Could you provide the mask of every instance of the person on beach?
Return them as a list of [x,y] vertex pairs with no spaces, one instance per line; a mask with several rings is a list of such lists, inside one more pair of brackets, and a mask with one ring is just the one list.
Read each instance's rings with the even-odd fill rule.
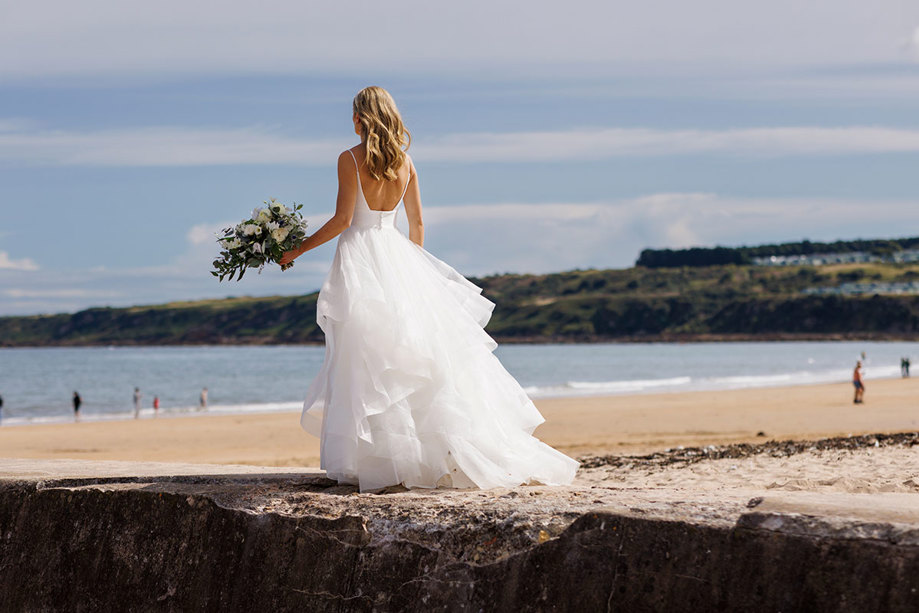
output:
[[199,410],[206,410],[208,402],[208,391],[207,387],[204,387],[201,392],[199,396]]
[[901,378],[907,378],[910,376],[909,373],[910,361],[909,357],[902,357],[901,360]]
[[158,396],[154,396],[153,401],[153,403],[154,417],[158,416],[158,412],[160,404],[160,402]]
[[2,423],[2,418],[3,400],[2,395],[0,395],[0,423]]
[[80,417],[80,409],[82,402],[81,397],[77,391],[73,391],[72,402],[74,413],[74,417],[75,421],[79,421]]
[[141,407],[142,395],[138,387],[135,387],[133,396],[134,408],[134,418],[138,420]]
[[[360,143],[338,155],[338,192],[334,216],[298,247],[285,253],[279,263],[286,265],[304,253],[338,237],[334,261],[316,302],[316,321],[324,332],[327,350],[324,364],[307,392],[300,425],[320,438],[321,465],[329,477],[369,492],[400,484],[406,487],[509,487],[536,482],[548,485],[572,483],[579,463],[532,436],[533,430],[544,420],[526,393],[492,353],[497,344],[483,329],[496,305],[481,295],[482,290],[424,249],[424,230],[418,172],[407,152],[411,137],[389,92],[379,87],[366,87],[353,98],[351,119]],[[408,237],[396,227],[397,208],[403,201],[409,229]]]
[[858,360],[853,373],[853,383],[855,390],[853,403],[858,404],[863,403],[863,399],[865,387],[863,381],[862,362]]

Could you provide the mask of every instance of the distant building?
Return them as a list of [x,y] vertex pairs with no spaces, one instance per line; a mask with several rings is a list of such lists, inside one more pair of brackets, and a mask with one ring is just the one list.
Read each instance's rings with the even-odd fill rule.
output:
[[773,266],[797,266],[806,265],[817,266],[835,264],[867,263],[884,261],[881,257],[862,252],[847,252],[845,253],[836,253],[783,256],[755,257],[753,261],[754,265]]
[[919,281],[915,282],[880,282],[858,283],[846,283],[833,287],[817,287],[807,288],[802,292],[809,295],[845,295],[849,296],[868,295],[894,295],[919,294]]
[[906,263],[919,262],[919,250],[906,250],[897,252],[891,255],[890,261],[898,263]]
[[756,257],[752,258],[754,265],[767,266],[800,266],[804,265],[817,266],[836,264],[884,263],[902,263],[919,262],[919,250],[902,250],[887,256],[881,256],[863,252],[828,253],[803,255]]

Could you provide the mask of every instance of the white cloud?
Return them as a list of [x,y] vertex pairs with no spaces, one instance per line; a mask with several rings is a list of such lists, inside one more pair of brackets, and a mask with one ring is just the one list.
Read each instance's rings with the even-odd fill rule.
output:
[[[792,126],[712,130],[688,129],[605,128],[499,133],[459,133],[417,140],[413,153],[427,162],[529,162],[585,160],[623,156],[653,156],[715,154],[758,156],[800,156],[919,152],[919,130],[878,126],[844,126],[840,127]],[[165,126],[115,130],[87,131],[20,129],[0,130],[0,159],[19,164],[78,166],[173,166],[282,164],[331,166],[342,147],[338,140],[295,139],[263,127],[220,129],[185,128]]]
[[11,298],[19,299],[30,298],[54,299],[63,298],[67,299],[74,298],[90,298],[94,299],[103,298],[116,298],[121,296],[120,292],[104,290],[94,290],[75,288],[45,289],[17,288],[2,289],[2,294]]
[[425,160],[450,161],[543,161],[587,159],[621,156],[650,156],[725,153],[748,155],[829,155],[892,152],[919,152],[919,130],[866,126],[828,127],[793,126],[711,130],[680,129],[674,130],[634,128],[601,128],[550,132],[488,133],[451,135],[438,139],[431,144],[419,142],[418,150]]
[[16,259],[12,259],[6,251],[0,251],[0,270],[33,271],[39,270],[38,264],[33,260],[29,258]]
[[339,144],[332,141],[313,141],[289,139],[260,127],[229,129],[184,128],[169,126],[113,130],[87,131],[9,129],[0,133],[0,159],[23,163],[75,166],[180,166],[289,163],[300,164],[332,164],[340,150]]
[[730,64],[754,66],[871,63],[897,60],[896,40],[906,35],[902,24],[919,22],[919,6],[903,0],[809,0],[776,0],[756,3],[719,0],[636,2],[587,0],[565,2],[497,3],[486,0],[446,3],[420,0],[344,3],[280,0],[266,4],[246,0],[202,1],[163,0],[155,3],[51,0],[42,2],[7,2],[0,26],[0,75],[28,78],[63,75],[153,75],[269,72],[359,74],[397,73],[422,68],[432,71],[476,70],[497,73],[520,66],[539,72],[568,73],[573,62],[588,71],[676,64],[683,70],[701,65]]

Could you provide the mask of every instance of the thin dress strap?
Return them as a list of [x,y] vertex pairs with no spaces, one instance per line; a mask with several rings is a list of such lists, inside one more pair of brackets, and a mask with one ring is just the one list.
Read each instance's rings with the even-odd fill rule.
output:
[[356,158],[351,150],[349,149],[348,151],[354,161],[357,179],[358,181],[358,185],[360,185],[359,168]]
[[399,201],[400,203],[404,198],[405,194],[407,193],[407,189],[412,177],[412,173],[411,160],[406,153],[406,160],[409,166],[408,167],[409,172],[408,173],[408,177],[402,194]]

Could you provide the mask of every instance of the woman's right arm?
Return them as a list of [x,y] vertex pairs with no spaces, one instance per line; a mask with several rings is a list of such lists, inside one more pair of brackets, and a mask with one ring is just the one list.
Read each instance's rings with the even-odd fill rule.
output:
[[422,208],[419,183],[417,173],[412,162],[409,159],[409,171],[410,173],[408,186],[404,198],[404,203],[409,226],[409,239],[420,247],[424,247],[424,229],[422,217]]
[[350,226],[354,212],[354,208],[357,192],[357,184],[355,166],[350,154],[346,151],[339,156],[338,163],[338,178],[339,184],[335,215],[314,233],[306,238],[298,248],[285,252],[279,263],[283,265],[291,262],[304,253],[333,239]]

